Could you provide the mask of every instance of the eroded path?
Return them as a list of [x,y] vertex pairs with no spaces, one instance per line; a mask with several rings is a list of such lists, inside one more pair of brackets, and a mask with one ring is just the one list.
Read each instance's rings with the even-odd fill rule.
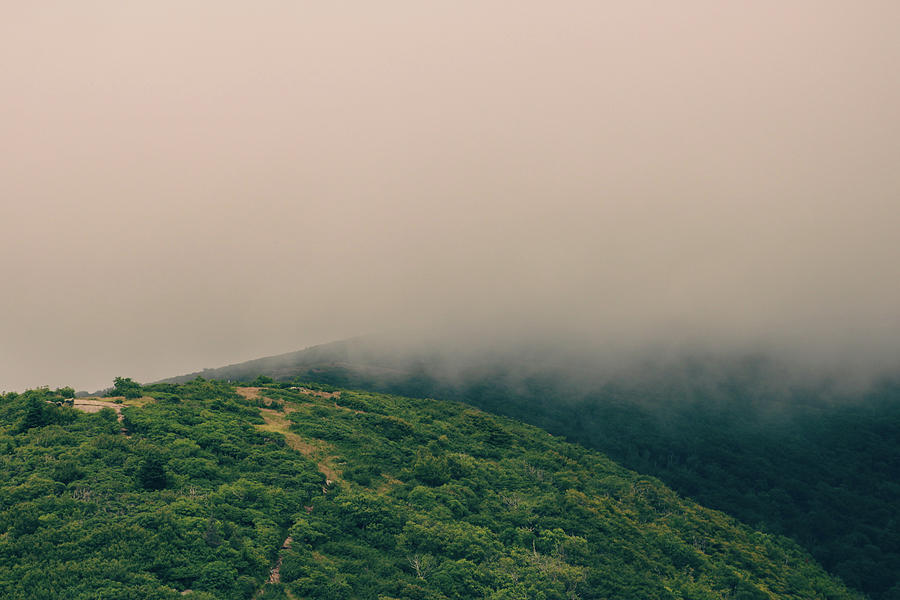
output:
[[[282,557],[280,554],[276,564],[270,573],[267,583],[272,584],[277,584],[281,582],[280,575],[280,569],[282,562]],[[282,546],[282,550],[286,550],[290,549],[293,541],[292,537],[288,536],[285,540]]]
[[[322,491],[327,494],[329,485],[340,479],[339,473],[335,470],[331,462],[334,457],[328,455],[329,445],[323,441],[307,439],[290,430],[290,421],[286,416],[296,409],[286,402],[282,411],[266,408],[259,408],[265,424],[256,426],[259,430],[277,432],[283,435],[288,446],[316,462],[317,468],[326,477],[326,484]],[[280,552],[277,561],[273,566],[266,582],[253,597],[258,599],[262,594],[266,585],[277,585],[281,583],[280,570],[283,558]],[[260,388],[252,387],[236,387],[235,391],[249,400],[265,400]],[[281,550],[290,549],[293,540],[289,535],[282,544]],[[295,598],[288,589],[283,588],[286,595],[290,600]]]
[[[260,413],[266,423],[255,427],[265,431],[277,432],[283,435],[287,444],[291,448],[300,452],[305,456],[316,462],[318,470],[325,475],[328,483],[341,480],[340,474],[334,467],[332,461],[335,457],[329,455],[330,445],[321,440],[305,438],[290,430],[291,421],[286,417],[296,409],[289,403],[285,403],[282,411],[266,408],[260,408]],[[235,391],[249,400],[266,400],[260,387],[236,387]],[[326,397],[335,397],[331,394]]]
[[295,409],[285,405],[284,412],[277,411],[272,409],[261,408],[260,411],[265,422],[265,425],[256,425],[259,429],[281,433],[285,438],[287,445],[293,449],[298,451],[316,462],[318,470],[323,473],[328,481],[340,481],[340,475],[335,469],[332,462],[333,457],[328,454],[329,447],[326,442],[304,438],[294,432],[290,431],[290,420],[285,416]]

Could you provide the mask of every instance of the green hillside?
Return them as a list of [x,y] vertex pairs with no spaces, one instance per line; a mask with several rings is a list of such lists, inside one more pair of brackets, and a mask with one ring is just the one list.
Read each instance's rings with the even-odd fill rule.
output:
[[207,371],[219,379],[253,378],[260,373],[283,379],[299,378],[335,385],[417,397],[432,397],[466,402],[487,411],[524,421],[603,453],[625,467],[659,478],[680,494],[727,513],[759,530],[794,538],[832,573],[876,600],[900,600],[900,378],[886,379],[866,387],[847,387],[825,377],[795,377],[789,368],[766,356],[686,356],[666,362],[647,361],[629,372],[596,375],[583,368],[588,352],[530,347],[472,358],[473,352],[460,355],[389,343],[377,338],[360,338]]
[[95,413],[82,412],[91,401],[76,398],[74,408],[60,395],[45,389],[2,397],[0,520],[0,598],[181,598],[188,589],[193,598],[550,599],[651,598],[857,598],[790,540],[753,531],[726,516],[683,499],[655,480],[624,469],[596,453],[562,441],[543,431],[457,403],[365,393],[267,385],[245,388],[199,379],[186,384],[151,384]]

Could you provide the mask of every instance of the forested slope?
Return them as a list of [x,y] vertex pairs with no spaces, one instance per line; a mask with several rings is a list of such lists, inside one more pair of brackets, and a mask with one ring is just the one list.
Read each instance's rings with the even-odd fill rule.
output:
[[511,416],[605,453],[628,468],[661,478],[667,485],[707,506],[722,510],[759,529],[793,537],[830,570],[875,599],[900,599],[900,383],[890,379],[852,389],[825,378],[795,378],[786,368],[765,357],[693,357],[663,365],[651,362],[621,376],[591,378],[546,354],[491,356],[462,368],[448,355],[395,351],[372,340],[353,340],[209,371],[220,378],[255,376],[260,373],[288,379],[296,377],[332,384],[412,396],[460,400],[495,413]]
[[64,399],[45,389],[1,398],[0,596],[14,598],[179,598],[189,589],[194,598],[490,598],[494,599],[619,598],[856,598],[793,542],[747,529],[729,517],[680,498],[656,480],[625,470],[600,455],[552,437],[544,431],[451,402],[268,385],[239,388],[200,379],[183,385],[145,385],[142,398],[124,400],[120,425],[111,409],[90,415],[57,403]]

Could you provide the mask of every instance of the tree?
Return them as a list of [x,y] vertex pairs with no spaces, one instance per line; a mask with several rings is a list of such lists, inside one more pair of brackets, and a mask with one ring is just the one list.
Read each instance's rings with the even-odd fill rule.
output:
[[409,564],[415,572],[418,579],[425,580],[427,575],[434,565],[434,557],[428,554],[417,553],[407,557]]
[[65,387],[55,389],[55,393],[64,398],[71,399],[75,397],[75,389],[69,386]]
[[413,475],[420,481],[432,487],[436,487],[448,482],[450,479],[450,473],[446,457],[437,457],[427,451],[420,449],[417,452],[416,460],[413,466]]
[[157,454],[148,454],[144,460],[137,474],[138,483],[145,489],[150,490],[159,490],[165,488],[167,484],[167,477],[164,468],[164,460]]
[[46,425],[47,423],[45,414],[46,410],[45,402],[39,397],[31,397],[28,402],[24,417],[20,425],[20,431],[25,431],[29,429]]
[[143,394],[141,385],[130,378],[115,377],[114,382],[114,394],[117,395],[123,396],[128,399],[140,398]]

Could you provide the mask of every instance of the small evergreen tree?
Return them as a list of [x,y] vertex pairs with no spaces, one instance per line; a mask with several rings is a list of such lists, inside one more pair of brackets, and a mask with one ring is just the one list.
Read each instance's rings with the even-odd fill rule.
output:
[[159,490],[164,489],[167,485],[167,477],[164,468],[164,460],[157,454],[148,454],[144,460],[137,474],[137,479],[140,486],[148,490]]
[[45,402],[38,397],[31,397],[28,402],[23,420],[20,425],[20,431],[26,431],[32,428],[41,427],[47,424],[46,415],[46,409]]

